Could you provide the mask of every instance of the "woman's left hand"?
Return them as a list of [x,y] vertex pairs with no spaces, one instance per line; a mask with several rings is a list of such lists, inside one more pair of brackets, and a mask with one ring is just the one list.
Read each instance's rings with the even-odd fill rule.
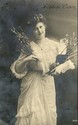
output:
[[60,65],[58,66],[51,71],[51,75],[57,75],[61,74],[62,70],[61,71],[61,66]]
[[51,72],[52,75],[58,75],[62,73],[64,73],[70,69],[72,70],[76,68],[75,67],[72,61],[70,60],[67,61],[54,68]]

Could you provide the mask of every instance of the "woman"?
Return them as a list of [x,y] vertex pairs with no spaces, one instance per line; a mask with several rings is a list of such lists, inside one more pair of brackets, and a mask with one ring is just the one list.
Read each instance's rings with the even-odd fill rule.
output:
[[[45,37],[46,31],[46,21],[43,15],[41,14],[34,16],[31,22],[33,31],[33,35],[34,41],[31,41],[30,45],[33,51],[32,55],[28,56],[22,52],[19,58],[13,63],[11,67],[11,71],[14,73],[17,78],[22,79],[21,88],[21,94],[19,97],[17,115],[16,114],[17,119],[16,124],[14,125],[56,125],[57,118],[56,107],[56,94],[55,90],[54,77],[46,73],[49,72],[49,69],[52,64],[56,62],[56,58],[59,52],[58,45],[56,42]],[[74,65],[73,64],[70,60],[56,67],[54,73],[52,74],[63,73],[69,69],[74,69]]]

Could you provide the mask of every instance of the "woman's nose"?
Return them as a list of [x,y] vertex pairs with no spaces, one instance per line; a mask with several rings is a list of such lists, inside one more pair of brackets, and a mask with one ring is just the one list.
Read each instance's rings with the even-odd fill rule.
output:
[[42,32],[40,28],[38,28],[38,32],[41,33]]

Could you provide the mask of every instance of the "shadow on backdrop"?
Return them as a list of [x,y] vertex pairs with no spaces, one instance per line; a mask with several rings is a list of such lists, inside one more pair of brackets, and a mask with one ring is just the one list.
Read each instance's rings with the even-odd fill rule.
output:
[[[49,3],[49,0],[46,0],[45,3],[40,1],[33,0],[33,2],[30,0],[29,1],[23,0],[16,1],[14,0],[7,0],[7,2],[4,0],[2,1],[0,1],[0,124],[9,125],[14,125],[15,123],[15,118],[17,107],[18,98],[20,93],[20,80],[17,80],[13,75],[10,70],[10,66],[12,63],[18,56],[20,52],[20,46],[18,40],[15,36],[11,31],[12,26],[13,27],[17,27],[16,28],[20,26],[23,28],[26,33],[30,33],[30,30],[28,26],[27,27],[27,22],[32,15],[32,14],[37,13],[43,13],[47,20],[48,29],[47,27],[47,33],[46,35],[51,38],[59,39],[65,37],[66,34],[72,34],[72,32],[76,32],[76,8],[66,8],[68,9],[61,8],[55,7],[57,8],[52,8],[53,4],[54,3]],[[63,75],[63,74],[56,78],[55,77],[56,83],[57,105],[58,117],[58,125],[73,125],[72,119],[76,119],[76,108],[77,110],[76,103],[76,71],[68,71],[68,72]],[[58,5],[57,0],[55,4],[56,5]]]

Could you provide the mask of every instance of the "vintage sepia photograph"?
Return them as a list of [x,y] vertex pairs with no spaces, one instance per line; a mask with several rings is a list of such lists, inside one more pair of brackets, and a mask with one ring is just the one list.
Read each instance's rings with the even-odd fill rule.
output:
[[77,39],[77,0],[0,0],[0,125],[78,125],[77,112],[77,65],[78,67],[77,60],[77,44],[78,46]]

